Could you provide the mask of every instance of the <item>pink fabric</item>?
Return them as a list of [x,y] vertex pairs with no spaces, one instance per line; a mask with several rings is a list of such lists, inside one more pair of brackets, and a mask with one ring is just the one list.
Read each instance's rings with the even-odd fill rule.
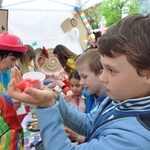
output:
[[[82,95],[77,96],[71,95],[70,94],[70,99],[69,103],[73,106],[77,108],[83,112],[85,112],[85,106],[86,108],[85,101],[85,97]],[[71,90],[70,89],[70,91],[71,91]],[[68,92],[69,94],[69,91]],[[69,95],[68,94],[68,96],[69,96]]]

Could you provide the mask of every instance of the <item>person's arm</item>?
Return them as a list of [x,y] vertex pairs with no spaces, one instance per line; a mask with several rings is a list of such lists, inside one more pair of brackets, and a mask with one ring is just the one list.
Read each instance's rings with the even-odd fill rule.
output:
[[41,72],[45,74],[46,78],[47,80],[47,78],[56,79],[57,77],[54,73],[45,71],[45,70],[41,68]]
[[[125,150],[134,149],[139,149],[137,150],[143,149],[145,148],[142,148],[138,147],[137,143],[135,143],[130,139],[134,139],[139,142],[134,136],[137,134],[133,134],[132,129],[126,131],[126,127],[124,125],[124,121],[120,118],[121,122],[117,120],[108,122],[109,123],[104,124],[100,127],[97,126],[97,128],[93,133],[93,134],[89,140],[80,144],[75,147],[71,144],[71,142],[68,138],[68,136],[63,127],[64,123],[60,113],[60,106],[58,105],[62,105],[58,102],[56,104],[51,107],[47,108],[36,108],[36,112],[38,119],[38,120],[40,127],[40,134],[46,150],[52,149],[59,150],[93,150],[91,149],[98,150],[100,149],[105,150],[114,150],[121,149]],[[148,147],[148,141],[143,138],[142,139],[146,144]],[[129,122],[125,121],[130,124],[132,119]],[[138,124],[138,128],[140,126],[139,122]],[[78,124],[78,121],[75,123],[74,124]],[[146,149],[144,150],[148,150],[150,149]],[[80,129],[83,130],[83,128]]]
[[69,104],[63,99],[61,95],[60,94],[58,99],[59,103],[59,111],[61,115],[61,116],[63,119],[65,125],[76,132],[80,134],[85,135],[89,134],[91,130],[92,122],[94,119],[97,112],[96,111],[91,114],[88,114],[88,115],[84,113],[78,109],[73,106]]
[[62,91],[66,96],[67,92],[71,89],[65,84],[67,83],[63,83],[65,82],[61,80],[55,80],[55,84],[59,86],[62,90]]

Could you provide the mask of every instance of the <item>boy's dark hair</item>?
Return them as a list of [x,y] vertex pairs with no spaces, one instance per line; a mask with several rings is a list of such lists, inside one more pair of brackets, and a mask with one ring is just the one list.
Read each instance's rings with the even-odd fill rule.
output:
[[12,51],[0,50],[0,60],[1,60],[7,57],[8,56],[13,56],[17,58],[17,59],[22,58],[23,54],[24,53]]
[[127,59],[128,62],[136,69],[138,74],[142,76],[142,71],[145,70],[150,69],[150,19],[149,15],[145,16],[141,14],[131,14],[133,15],[129,15],[121,20],[116,24],[109,28],[106,33],[102,36],[100,42],[99,40],[98,48],[99,52],[104,56],[105,55],[112,58],[121,55],[125,55]]
[[70,80],[73,78],[79,80],[80,80],[80,77],[77,71],[78,70],[75,70],[70,74],[69,79]]
[[100,54],[98,50],[96,49],[91,49],[89,50],[88,50],[83,53],[76,59],[75,63],[75,67],[76,69],[82,65],[89,65],[90,70],[96,74],[97,76],[103,68],[102,69],[102,65],[100,61]]

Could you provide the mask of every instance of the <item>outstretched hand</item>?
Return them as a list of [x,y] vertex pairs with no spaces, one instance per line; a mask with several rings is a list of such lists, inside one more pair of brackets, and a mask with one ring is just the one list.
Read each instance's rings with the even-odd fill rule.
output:
[[41,89],[32,88],[28,87],[23,91],[25,92],[23,92],[17,88],[15,88],[15,85],[22,80],[20,73],[17,68],[13,68],[15,69],[12,69],[11,75],[10,82],[8,86],[8,94],[11,98],[16,99],[22,102],[33,104],[37,105],[41,107],[49,107],[55,104],[55,100],[57,97],[57,95],[51,90],[46,87],[41,87]]

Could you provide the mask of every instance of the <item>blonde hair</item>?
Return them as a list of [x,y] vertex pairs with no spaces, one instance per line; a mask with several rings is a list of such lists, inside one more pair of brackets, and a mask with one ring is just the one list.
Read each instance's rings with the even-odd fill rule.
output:
[[88,50],[83,53],[76,59],[75,63],[75,67],[77,70],[79,66],[84,65],[88,65],[91,71],[95,73],[97,76],[103,68],[101,63],[100,60],[100,54],[98,50],[96,49],[90,49]]
[[36,49],[35,50],[35,55],[34,62],[35,68],[37,71],[41,71],[41,66],[39,64],[39,59],[46,57],[46,56],[42,48],[38,48]]
[[35,58],[35,52],[32,46],[26,44],[25,46],[27,47],[27,52],[23,54],[23,57],[17,61],[17,66],[18,66],[20,71],[22,75],[25,73],[30,71],[29,68],[30,65],[32,60]]

